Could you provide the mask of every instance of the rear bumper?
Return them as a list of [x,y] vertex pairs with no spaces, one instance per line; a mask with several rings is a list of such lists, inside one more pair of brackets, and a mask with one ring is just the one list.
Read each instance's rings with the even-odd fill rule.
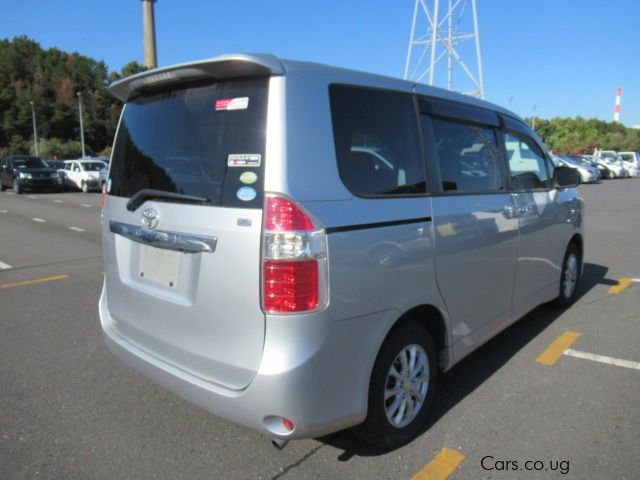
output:
[[[363,421],[366,415],[369,380],[375,357],[386,332],[397,316],[397,312],[389,311],[342,321],[334,321],[324,312],[298,316],[267,317],[264,349],[260,367],[250,385],[242,390],[232,390],[204,380],[151,355],[121,336],[108,312],[106,294],[103,288],[99,307],[102,326],[108,348],[118,359],[179,396],[212,413],[266,434],[272,438],[288,439],[317,437],[355,425]],[[287,433],[278,417],[285,417],[294,421],[295,429]]]

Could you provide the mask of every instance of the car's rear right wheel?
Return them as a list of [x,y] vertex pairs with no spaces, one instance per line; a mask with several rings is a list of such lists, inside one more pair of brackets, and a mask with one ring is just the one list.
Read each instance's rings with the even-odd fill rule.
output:
[[385,341],[377,357],[371,377],[369,390],[368,413],[364,423],[354,429],[355,433],[366,442],[385,449],[395,448],[407,442],[420,433],[426,422],[430,405],[434,397],[437,373],[436,352],[433,341],[426,329],[416,323],[407,323],[392,331]]

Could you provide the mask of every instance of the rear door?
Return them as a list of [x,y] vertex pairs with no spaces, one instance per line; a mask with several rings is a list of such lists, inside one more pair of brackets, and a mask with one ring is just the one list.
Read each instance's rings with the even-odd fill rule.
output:
[[103,222],[107,306],[117,332],[140,348],[166,362],[201,378],[234,389],[246,388],[257,371],[261,358],[264,335],[264,317],[260,302],[260,251],[268,77],[248,80],[202,81],[187,83],[133,97],[125,106],[115,143],[107,187],[108,193]]

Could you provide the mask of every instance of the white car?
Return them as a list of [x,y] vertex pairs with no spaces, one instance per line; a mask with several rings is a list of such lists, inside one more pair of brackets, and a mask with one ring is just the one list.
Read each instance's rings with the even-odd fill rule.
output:
[[581,179],[581,183],[590,183],[599,181],[600,176],[598,169],[590,165],[583,164],[574,159],[570,157],[564,156],[557,156],[553,158],[556,165],[565,166],[572,168],[577,170],[579,174]]
[[107,164],[101,160],[85,159],[79,159],[77,160],[68,160],[64,162],[64,169],[60,171],[64,177],[65,187],[79,189],[86,193],[92,190],[101,190],[100,177],[100,171],[107,168]]
[[625,169],[633,176],[640,176],[640,155],[636,152],[620,152],[619,155],[622,159]]
[[597,161],[601,163],[612,172],[615,176],[615,178],[626,178],[630,176],[629,172],[625,168],[622,160],[617,152],[612,150],[600,150],[595,153]]

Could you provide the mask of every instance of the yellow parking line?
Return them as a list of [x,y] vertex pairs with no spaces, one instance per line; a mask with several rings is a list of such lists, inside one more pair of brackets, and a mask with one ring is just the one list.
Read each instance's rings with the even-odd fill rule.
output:
[[558,360],[565,350],[567,350],[581,335],[581,333],[572,331],[567,331],[555,339],[547,349],[536,358],[536,362],[546,365],[553,365]]
[[617,295],[621,293],[632,283],[632,279],[630,278],[624,277],[619,280],[617,285],[613,286],[609,289],[609,294]]
[[426,466],[412,477],[412,480],[444,480],[450,476],[458,467],[465,457],[461,452],[447,448],[443,448]]
[[10,288],[35,284],[48,282],[62,280],[66,279],[70,276],[66,275],[58,275],[56,276],[52,276],[23,281],[12,283],[0,284],[0,288]]

